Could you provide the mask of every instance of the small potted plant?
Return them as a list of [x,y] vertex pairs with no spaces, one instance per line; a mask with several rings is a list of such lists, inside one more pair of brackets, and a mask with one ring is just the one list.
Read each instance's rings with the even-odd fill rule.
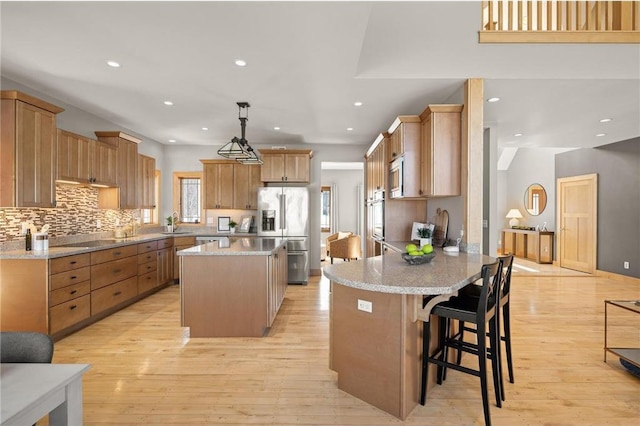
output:
[[230,231],[230,233],[235,233],[237,224],[232,218],[229,223]]
[[174,220],[173,215],[171,215],[166,218],[167,230],[168,233],[172,233],[174,229]]
[[432,233],[431,229],[427,227],[423,227],[416,230],[420,238],[420,246],[422,247],[429,244],[432,244]]

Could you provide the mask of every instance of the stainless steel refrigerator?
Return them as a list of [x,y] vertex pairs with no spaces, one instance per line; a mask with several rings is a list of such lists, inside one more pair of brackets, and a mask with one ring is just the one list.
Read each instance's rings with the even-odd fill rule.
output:
[[282,237],[287,239],[288,267],[288,282],[306,284],[309,277],[309,197],[308,189],[303,187],[264,187],[258,189],[258,236]]

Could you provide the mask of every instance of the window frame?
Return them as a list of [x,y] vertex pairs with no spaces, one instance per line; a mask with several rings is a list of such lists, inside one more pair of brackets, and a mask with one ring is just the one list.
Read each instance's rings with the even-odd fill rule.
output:
[[[320,202],[321,206],[321,232],[326,233],[331,232],[332,222],[333,222],[332,217],[332,191],[331,186],[327,185],[321,185],[321,198]],[[328,227],[322,227],[323,217],[322,209],[323,205],[323,197],[325,192],[328,193]]]
[[181,199],[181,179],[200,179],[200,219],[199,223],[191,222],[180,223],[186,225],[203,225],[205,220],[203,197],[203,172],[173,172],[173,188],[172,201],[173,211],[178,212],[182,212]]

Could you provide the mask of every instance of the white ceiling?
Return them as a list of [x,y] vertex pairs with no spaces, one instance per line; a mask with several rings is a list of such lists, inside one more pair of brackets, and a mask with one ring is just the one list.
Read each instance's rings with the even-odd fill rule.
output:
[[[500,96],[502,101],[485,105],[485,122],[497,130],[499,147],[592,147],[640,136],[640,46],[592,44],[478,45],[477,32],[480,25],[480,2],[117,2],[1,2],[0,7],[2,76],[59,99],[161,143],[175,138],[177,144],[221,145],[240,133],[236,101],[250,101],[247,138],[251,144],[360,144],[367,147],[399,114],[418,114],[429,104],[461,100],[463,82],[469,77],[485,77],[485,98]],[[114,70],[105,64],[108,59],[119,61],[123,67]],[[240,69],[233,62],[241,57],[249,66]],[[600,118],[614,118],[610,123],[599,123]],[[175,103],[169,108],[162,103],[167,99]],[[356,100],[365,103],[360,107],[352,106]]]

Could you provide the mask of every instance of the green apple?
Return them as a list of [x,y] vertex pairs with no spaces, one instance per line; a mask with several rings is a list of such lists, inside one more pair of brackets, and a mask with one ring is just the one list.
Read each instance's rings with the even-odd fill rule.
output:
[[406,244],[405,251],[408,253],[414,251],[418,251],[418,247],[414,244],[408,244],[407,246]]
[[427,254],[429,254],[433,252],[433,246],[430,244],[428,244],[422,247],[422,253]]
[[408,253],[411,256],[420,256],[424,254],[420,251],[412,251]]

